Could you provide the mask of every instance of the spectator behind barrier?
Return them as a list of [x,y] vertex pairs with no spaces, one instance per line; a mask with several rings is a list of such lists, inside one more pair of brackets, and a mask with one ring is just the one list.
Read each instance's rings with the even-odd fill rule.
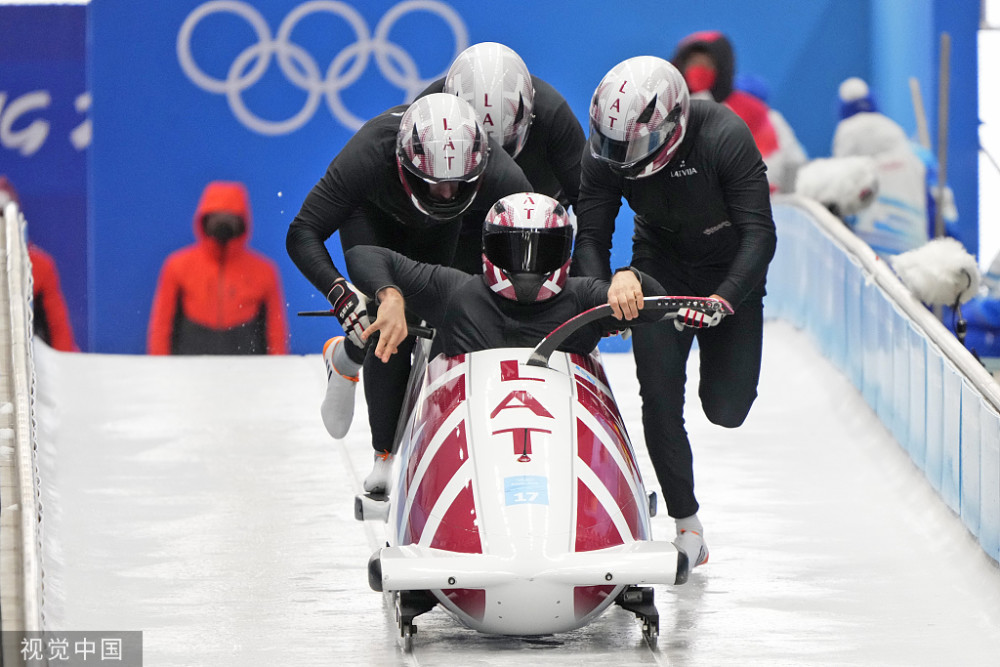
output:
[[743,89],[736,85],[734,52],[731,43],[725,35],[718,31],[701,31],[689,35],[680,41],[671,59],[672,64],[684,75],[692,99],[710,99],[725,105],[734,111],[749,127],[759,150],[768,168],[768,177],[771,193],[792,191],[795,169],[805,161],[805,153],[785,119],[778,114],[779,129],[774,123],[776,117],[766,103],[767,89],[762,80],[755,78],[745,78]]
[[228,354],[286,354],[288,334],[283,293],[277,268],[271,259],[247,247],[252,227],[249,200],[244,184],[236,182],[212,181],[205,187],[194,216],[193,225],[196,242],[169,254],[162,267],[152,305],[148,335],[148,352],[155,355]]
[[810,161],[798,171],[795,188],[796,194],[816,200],[841,220],[847,220],[872,204],[878,192],[879,181],[876,162],[871,158],[864,155],[838,158],[818,158]]
[[[936,165],[929,151],[908,138],[900,125],[877,110],[878,106],[866,83],[854,76],[842,82],[838,92],[842,120],[838,123],[832,142],[833,158],[864,156],[874,159],[878,178],[878,196],[867,209],[844,221],[879,254],[888,257],[920,247],[934,236],[935,203],[932,194],[936,184]],[[957,217],[950,190],[945,187],[942,203],[949,228],[953,230]]]
[[[764,159],[768,169],[768,180],[772,187],[772,192],[785,193],[794,192],[796,176],[799,170],[808,160],[808,155],[798,139],[793,129],[781,112],[769,105],[767,113],[768,118],[776,133],[778,148]],[[764,79],[752,74],[740,74],[736,76],[734,85],[737,91],[753,96],[765,104],[769,104],[769,85]]]
[[[61,287],[59,275],[54,259],[40,247],[28,241],[28,253],[32,271],[33,293],[33,334],[54,349],[61,351],[80,351],[75,341],[66,303]],[[0,176],[0,211],[12,200],[20,207],[20,200],[17,192],[6,176]]]

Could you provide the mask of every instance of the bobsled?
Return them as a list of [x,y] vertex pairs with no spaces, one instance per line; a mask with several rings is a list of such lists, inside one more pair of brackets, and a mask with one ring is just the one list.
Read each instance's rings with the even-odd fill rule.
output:
[[[646,641],[655,646],[659,628],[652,584],[684,584],[690,568],[686,554],[669,542],[651,538],[650,517],[655,514],[656,496],[646,491],[633,448],[597,350],[585,355],[555,351],[579,327],[611,313],[607,305],[584,312],[554,331],[535,348],[502,348],[428,360],[430,341],[422,339],[416,347],[407,398],[397,431],[392,483],[387,496],[358,496],[355,501],[356,519],[385,521],[386,545],[371,555],[367,568],[371,589],[385,593],[394,606],[403,649],[411,649],[416,616],[439,605],[467,627],[486,633],[509,635],[548,635],[586,626],[614,603],[637,615]],[[661,309],[668,318],[679,308],[702,300],[661,297],[647,298],[645,308]]]

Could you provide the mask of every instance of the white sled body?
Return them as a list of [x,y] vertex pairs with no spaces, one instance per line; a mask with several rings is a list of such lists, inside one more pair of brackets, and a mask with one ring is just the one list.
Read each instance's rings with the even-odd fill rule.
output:
[[368,566],[371,587],[385,591],[427,591],[463,624],[486,633],[533,635],[565,632],[585,625],[605,610],[626,587],[652,583],[682,583],[688,574],[686,560],[670,542],[651,540],[649,501],[635,456],[597,352],[587,356],[556,352],[547,367],[525,365],[531,349],[509,348],[416,362],[398,445],[386,527],[388,547],[377,550]]

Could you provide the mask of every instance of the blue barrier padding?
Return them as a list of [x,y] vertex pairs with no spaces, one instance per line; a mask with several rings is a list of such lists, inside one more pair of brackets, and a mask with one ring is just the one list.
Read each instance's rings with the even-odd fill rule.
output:
[[778,250],[771,267],[765,313],[770,317],[779,317],[809,332],[819,349],[851,380],[879,419],[925,475],[947,506],[957,514],[991,557],[1000,561],[1000,392],[986,371],[938,320],[910,294],[887,265],[822,208],[804,200],[789,197],[776,199],[774,210],[779,239]]
[[909,402],[910,368],[909,341],[908,333],[909,329],[908,320],[899,312],[894,309],[892,318],[894,332],[892,350],[892,388],[891,392],[892,400],[892,430],[898,442],[903,443],[908,443],[910,438]]
[[[861,300],[857,296],[861,290],[862,277],[859,270],[847,271],[845,278],[845,308],[846,346],[845,350],[848,376],[860,392],[864,386],[864,341],[862,333],[864,329],[862,318]],[[847,298],[847,294],[854,295],[854,298]]]
[[982,443],[980,423],[981,404],[973,388],[967,382],[963,382],[961,387],[962,407],[960,434],[960,454],[961,516],[969,530],[978,537],[980,533],[981,505],[981,449]]
[[892,360],[893,322],[891,315],[891,310],[880,291],[876,287],[872,293],[875,308],[878,337],[877,362],[876,375],[874,379],[878,387],[876,411],[886,427],[892,430],[893,423],[891,387],[891,380],[893,371]]
[[862,394],[866,400],[876,411],[879,403],[879,394],[878,375],[880,368],[878,359],[881,333],[878,323],[878,296],[877,289],[871,284],[865,284],[862,289],[861,295],[862,305],[862,358],[864,366]]
[[953,367],[946,363],[943,372],[943,389],[942,393],[943,411],[942,469],[941,495],[950,508],[960,514],[961,454],[962,380],[960,375]]
[[[925,432],[926,444],[926,453],[925,474],[932,485],[940,494],[942,490],[942,476],[944,441],[944,417],[943,413],[944,405],[943,397],[944,387],[944,367],[943,360],[939,357],[933,357],[928,354],[926,383],[926,428]],[[928,343],[924,341],[925,350],[928,350]]]
[[984,551],[994,559],[1000,561],[1000,415],[985,410],[980,422],[981,436],[980,465],[981,469],[980,486],[980,530],[979,539]]
[[924,341],[921,334],[911,325],[908,329],[908,345],[909,363],[908,386],[907,390],[909,401],[908,409],[909,437],[906,447],[911,458],[918,467],[926,470],[926,457],[927,425],[926,418],[927,368]]

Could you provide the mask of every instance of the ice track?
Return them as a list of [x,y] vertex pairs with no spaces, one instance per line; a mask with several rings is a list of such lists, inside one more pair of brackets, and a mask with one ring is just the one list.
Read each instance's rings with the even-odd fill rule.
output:
[[[391,610],[366,584],[366,559],[382,540],[380,524],[354,522],[351,502],[372,460],[361,391],[354,426],[345,442],[331,440],[317,413],[325,380],[319,356],[270,358],[176,358],[66,354],[36,347],[38,441],[43,509],[44,618],[48,630],[143,630],[146,665],[266,666],[283,665],[906,665],[997,665],[1000,658],[1000,570],[941,501],[849,383],[819,355],[807,337],[784,323],[767,323],[760,397],[744,427],[730,432],[706,423],[691,382],[687,418],[694,446],[698,490],[711,558],[682,588],[657,587],[661,639],[656,653],[644,645],[634,616],[614,606],[592,625],[565,635],[534,638],[490,637],[465,629],[439,609],[418,618],[412,655],[398,650]],[[644,450],[632,355],[605,355],[605,364],[651,490],[657,487]],[[663,504],[652,525],[657,539],[673,535]],[[695,354],[688,375],[697,378]]]

